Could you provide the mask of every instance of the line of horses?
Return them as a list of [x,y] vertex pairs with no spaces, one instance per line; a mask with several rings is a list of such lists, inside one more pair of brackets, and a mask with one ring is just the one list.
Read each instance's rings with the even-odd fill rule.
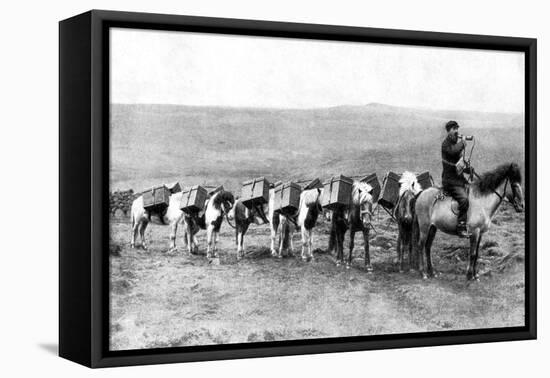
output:
[[[130,247],[135,248],[139,233],[141,245],[146,250],[145,230],[149,222],[170,227],[170,251],[176,250],[176,233],[179,226],[183,228],[183,243],[191,254],[198,254],[197,232],[203,228],[207,234],[207,258],[217,258],[217,242],[223,219],[235,230],[235,239],[238,259],[245,256],[244,242],[245,234],[251,224],[263,224],[267,219],[271,232],[271,255],[279,258],[293,253],[292,233],[298,228],[301,233],[301,256],[304,261],[314,260],[312,241],[313,232],[320,216],[324,216],[331,224],[328,252],[336,252],[336,265],[344,264],[344,239],[346,232],[350,231],[349,253],[345,266],[350,267],[353,259],[354,237],[356,232],[362,232],[364,240],[364,262],[366,271],[372,271],[369,249],[369,234],[373,227],[373,207],[372,187],[367,183],[354,181],[349,201],[350,206],[327,211],[322,208],[320,202],[323,188],[316,188],[302,191],[298,210],[293,214],[284,215],[273,211],[274,189],[270,189],[269,200],[262,209],[253,209],[244,206],[241,199],[236,199],[231,192],[224,190],[217,192],[207,202],[201,215],[189,215],[180,210],[181,192],[171,195],[169,205],[164,215],[151,214],[143,208],[143,196],[136,198],[132,204],[131,215],[132,234]],[[408,249],[410,270],[418,269],[424,278],[436,276],[431,259],[431,246],[438,229],[448,234],[456,235],[456,202],[442,193],[441,189],[434,187],[423,190],[412,172],[404,172],[401,177],[399,199],[394,209],[394,216],[398,224],[397,247],[399,270],[404,271],[404,252]],[[492,218],[503,201],[508,200],[518,213],[524,210],[524,200],[521,184],[521,175],[517,163],[501,165],[474,180],[469,189],[468,228],[471,234],[467,274],[467,279],[478,279],[477,262],[482,235],[490,228]]]

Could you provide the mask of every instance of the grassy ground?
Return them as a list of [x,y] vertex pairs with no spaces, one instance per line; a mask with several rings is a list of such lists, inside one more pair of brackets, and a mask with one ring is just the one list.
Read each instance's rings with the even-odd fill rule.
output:
[[[315,262],[302,262],[299,258],[299,234],[294,234],[295,256],[279,260],[271,257],[269,251],[269,230],[267,226],[252,226],[245,240],[247,254],[244,260],[236,261],[233,230],[224,222],[219,242],[220,258],[211,265],[204,256],[189,255],[181,246],[177,253],[168,254],[168,227],[152,225],[146,230],[150,248],[146,251],[129,249],[130,225],[124,221],[112,221],[112,242],[119,252],[111,256],[111,349],[115,350],[328,337],[517,326],[524,325],[524,218],[504,204],[483,242],[480,260],[481,282],[467,282],[465,275],[468,242],[438,233],[433,248],[434,266],[442,274],[436,279],[422,280],[418,274],[398,273],[395,248],[396,228],[381,211],[377,224],[377,235],[371,236],[371,257],[375,271],[369,274],[363,268],[363,243],[361,235],[356,235],[355,260],[351,270],[335,266],[334,257],[324,252],[328,242],[328,224],[322,223],[315,230]],[[205,235],[201,231],[199,238],[201,252],[205,253]]]

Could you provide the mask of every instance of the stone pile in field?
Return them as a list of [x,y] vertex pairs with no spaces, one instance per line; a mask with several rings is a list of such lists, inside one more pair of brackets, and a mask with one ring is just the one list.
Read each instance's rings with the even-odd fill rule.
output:
[[135,195],[132,189],[124,191],[119,191],[119,190],[109,193],[109,211],[111,216],[118,218],[122,218],[129,217],[130,213],[131,205],[135,197]]

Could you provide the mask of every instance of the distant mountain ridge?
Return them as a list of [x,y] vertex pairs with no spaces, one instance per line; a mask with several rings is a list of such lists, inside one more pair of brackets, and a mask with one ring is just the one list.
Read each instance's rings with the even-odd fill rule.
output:
[[223,184],[234,189],[239,188],[242,180],[263,176],[278,180],[294,180],[312,177],[326,178],[339,173],[352,175],[378,171],[381,178],[389,169],[400,172],[406,169],[416,171],[430,170],[437,173],[441,168],[440,155],[441,141],[444,137],[444,123],[451,119],[459,122],[463,133],[476,135],[476,153],[481,169],[509,159],[523,163],[524,118],[522,114],[493,113],[409,108],[373,103],[368,105],[307,109],[244,108],[201,106],[141,104],[111,104],[110,153],[112,189],[142,189],[164,182],[183,181],[183,185],[206,183]]

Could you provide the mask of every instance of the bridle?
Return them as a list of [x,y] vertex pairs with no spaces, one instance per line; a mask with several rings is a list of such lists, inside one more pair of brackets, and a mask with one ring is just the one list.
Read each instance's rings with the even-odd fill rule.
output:
[[231,209],[234,205],[233,203],[233,206],[231,206],[229,211],[225,211],[225,209],[222,205],[222,211],[225,215],[226,220],[229,225],[234,229],[236,229],[236,226],[232,224],[229,220],[229,219],[228,215],[231,210]]

